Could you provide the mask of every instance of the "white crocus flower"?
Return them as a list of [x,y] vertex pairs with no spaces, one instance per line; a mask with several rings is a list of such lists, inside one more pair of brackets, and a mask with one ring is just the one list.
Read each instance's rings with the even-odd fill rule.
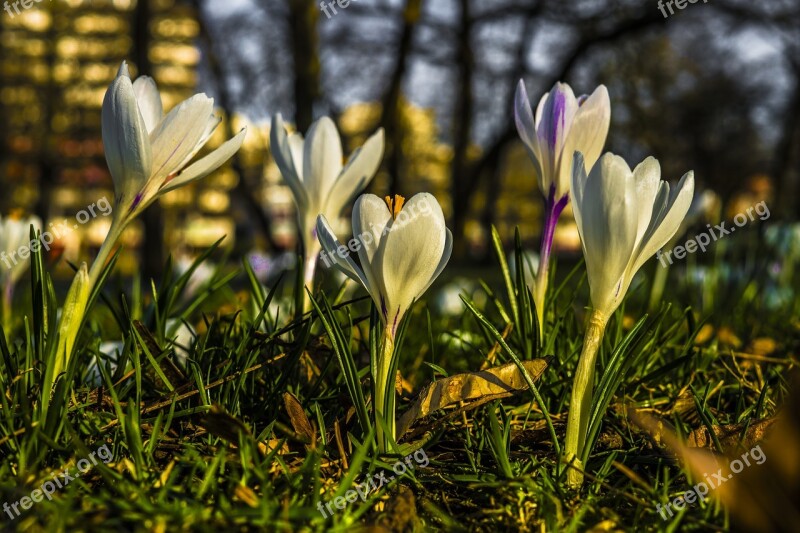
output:
[[[5,218],[0,217],[0,282],[5,288],[9,284],[14,285],[24,273],[30,263],[30,229],[31,225],[40,232],[42,227],[41,221],[37,216],[22,217],[11,215]],[[25,250],[20,254],[20,249]]]
[[533,290],[533,294],[541,331],[543,327],[545,300],[548,282],[550,256],[555,229],[561,213],[568,203],[574,152],[578,151],[584,154],[586,163],[590,169],[600,155],[608,134],[610,119],[610,103],[607,89],[602,85],[596,88],[592,95],[576,98],[569,85],[557,82],[550,92],[545,94],[540,101],[534,116],[523,81],[521,79],[517,89],[515,101],[515,120],[518,132],[527,148],[535,168],[540,189],[545,199],[545,218],[542,235],[540,256],[541,260]]
[[[572,186],[573,210],[580,235],[587,269],[592,309],[587,320],[584,344],[576,372],[571,398],[565,447],[565,458],[580,469],[586,454],[584,448],[594,377],[595,361],[608,319],[621,303],[635,274],[676,233],[690,206],[694,190],[693,172],[687,172],[673,190],[662,178],[658,160],[648,157],[632,171],[621,157],[607,153],[596,163],[587,177],[582,154],[576,152]],[[580,470],[570,469],[568,479],[571,486],[578,486],[583,482]]]
[[[446,227],[441,207],[432,194],[420,193],[411,198],[405,205],[403,197],[381,199],[371,194],[362,195],[355,204],[352,219],[354,238],[345,246],[339,243],[324,214],[318,218],[317,231],[322,246],[335,265],[365,288],[372,298],[384,326],[383,341],[377,360],[372,366],[374,374],[376,417],[384,418],[394,440],[394,402],[390,401],[394,392],[394,377],[388,375],[392,366],[395,336],[401,320],[414,301],[418,299],[440,275],[450,258],[453,244],[452,233]],[[378,422],[379,444],[384,451],[388,443]],[[360,267],[350,255],[350,251],[358,252]]]
[[209,154],[192,163],[194,157],[207,142],[221,120],[213,115],[213,100],[204,94],[197,94],[180,103],[165,115],[155,82],[149,77],[140,77],[134,83],[130,77],[127,65],[124,61],[106,92],[102,106],[101,126],[106,159],[114,184],[116,203],[110,229],[87,275],[78,274],[74,280],[69,294],[76,296],[70,312],[63,315],[59,326],[60,332],[70,338],[60,338],[59,342],[65,351],[63,368],[67,366],[73,346],[85,313],[89,294],[99,279],[108,258],[122,232],[131,221],[157,198],[167,192],[204,177],[217,169],[235,154],[241,147],[246,131],[242,131]]
[[[315,227],[318,215],[324,215],[327,220],[338,227],[344,210],[351,205],[352,201],[371,181],[379,168],[384,152],[384,132],[381,128],[367,140],[364,145],[353,152],[345,166],[343,162],[343,153],[341,139],[334,123],[329,117],[323,117],[311,125],[305,140],[300,133],[288,134],[281,116],[277,115],[271,128],[270,142],[273,158],[293,195],[298,215],[298,223],[304,248],[304,281],[307,288],[312,289],[316,264],[320,249]],[[310,309],[310,302],[305,298],[304,310]]]
[[132,83],[126,63],[123,62],[115,79],[107,90],[102,108],[102,134],[106,158],[114,183],[116,198],[115,218],[132,219],[158,197],[165,193],[202,178],[219,168],[240,149],[246,133],[244,129],[208,155],[190,164],[193,158],[208,141],[221,119],[213,114],[214,100],[203,94],[197,94],[175,106],[168,114],[164,115],[160,95],[152,78],[142,76]]
[[[5,218],[0,217],[0,286],[2,290],[3,314],[3,324],[6,334],[10,333],[13,295],[15,286],[17,282],[27,269],[30,263],[31,242],[30,235],[31,224],[37,230],[41,231],[42,225],[40,220],[37,216],[22,217],[11,215]],[[36,247],[40,246],[40,241],[32,241]]]

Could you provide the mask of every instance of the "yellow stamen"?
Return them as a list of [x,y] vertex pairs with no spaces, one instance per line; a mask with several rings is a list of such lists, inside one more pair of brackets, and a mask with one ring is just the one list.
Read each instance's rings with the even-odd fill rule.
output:
[[406,199],[400,195],[395,195],[393,199],[390,195],[385,197],[385,201],[389,209],[392,214],[393,220],[396,219],[402,208]]
[[24,215],[24,211],[22,209],[18,208],[13,208],[9,213],[7,217],[9,219],[15,220],[17,221],[22,220]]

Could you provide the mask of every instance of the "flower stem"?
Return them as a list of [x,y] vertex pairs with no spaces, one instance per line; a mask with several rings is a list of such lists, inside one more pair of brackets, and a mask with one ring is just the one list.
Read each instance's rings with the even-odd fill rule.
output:
[[[75,295],[75,300],[71,309],[67,313],[66,304],[58,325],[60,336],[57,348],[58,361],[56,369],[63,370],[71,357],[71,353],[87,311],[87,303],[89,296],[93,291],[120,236],[131,219],[121,219],[114,217],[106,237],[98,252],[87,276],[82,277],[80,271],[75,276],[66,296]],[[76,297],[82,287],[86,288],[86,299]]]
[[[304,268],[303,272],[304,278],[304,286],[309,292],[313,294],[314,280],[318,258],[321,247],[318,240],[314,239],[304,245]],[[311,302],[304,290],[303,299],[303,315],[311,310],[312,306]]]
[[[394,335],[391,327],[387,326],[384,330],[383,337],[376,367],[377,371],[373,378],[375,386],[374,397],[375,424],[379,449],[380,453],[384,453],[390,448],[390,444],[395,438],[395,424],[394,377],[390,375],[394,353]],[[388,434],[384,434],[384,425],[388,430]],[[391,382],[392,388],[387,387]]]
[[539,330],[540,338],[543,334],[544,328],[545,301],[548,286],[550,255],[556,227],[561,213],[567,204],[569,196],[565,196],[555,201],[555,189],[553,185],[545,202],[545,222],[541,242],[539,264],[533,290],[533,296],[539,324]]
[[130,220],[123,220],[113,217],[109,231],[95,258],[89,271],[89,281],[91,288],[95,285],[101,275],[111,253],[115,247],[119,238]]
[[584,343],[576,371],[571,394],[565,443],[564,462],[573,464],[567,473],[567,483],[572,488],[579,488],[583,481],[582,464],[580,458],[584,450],[592,400],[596,359],[603,337],[608,318],[605,313],[593,308],[587,320]]
[[11,331],[13,325],[12,318],[12,306],[14,290],[14,282],[10,279],[8,279],[3,289],[2,304],[2,321],[3,329],[8,339],[10,339]]

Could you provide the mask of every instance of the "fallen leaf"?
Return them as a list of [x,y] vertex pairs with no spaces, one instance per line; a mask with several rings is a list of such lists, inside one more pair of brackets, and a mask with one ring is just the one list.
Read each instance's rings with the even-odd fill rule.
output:
[[[745,429],[745,424],[712,425],[713,431],[724,450],[733,450],[740,449],[744,451],[748,450],[758,443],[764,440],[768,429],[776,420],[776,418],[770,418],[751,423],[747,428],[743,439],[741,434]],[[692,431],[687,438],[687,446],[697,448],[714,448],[714,442],[707,427],[703,426]]]
[[416,531],[417,514],[415,494],[407,487],[400,485],[398,491],[387,502],[383,512],[378,519],[377,524],[389,531],[397,532],[410,531]]
[[283,396],[285,408],[289,416],[293,428],[296,434],[308,440],[312,447],[316,444],[316,433],[311,423],[305,413],[302,405],[296,397],[289,392],[285,392]]
[[245,423],[225,411],[225,409],[218,405],[212,405],[211,410],[200,417],[197,423],[197,425],[212,434],[236,445],[238,445],[241,434],[252,436],[250,429]]
[[[457,374],[434,382],[425,387],[411,406],[399,419],[397,433],[398,439],[408,430],[415,421],[456,403],[499,394],[511,394],[528,388],[526,381],[516,364],[512,362],[502,366],[473,373]],[[541,376],[549,363],[546,359],[529,360],[521,362],[534,382]]]

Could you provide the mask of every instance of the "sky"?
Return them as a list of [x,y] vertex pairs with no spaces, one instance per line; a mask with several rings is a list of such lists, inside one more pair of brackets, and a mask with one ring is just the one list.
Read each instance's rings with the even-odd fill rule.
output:
[[[330,105],[340,110],[353,103],[380,99],[393,64],[390,42],[398,36],[400,26],[396,17],[384,13],[397,13],[404,0],[356,0],[361,8],[374,7],[374,16],[356,16],[344,9],[330,19],[319,15],[323,89]],[[229,77],[228,83],[238,99],[247,102],[242,109],[254,122],[268,121],[275,111],[289,116],[287,97],[292,76],[290,59],[278,44],[287,36],[278,20],[286,14],[281,12],[281,0],[273,0],[274,10],[267,13],[252,0],[214,0],[204,4],[204,17],[212,30],[221,29],[221,36],[238,30],[242,34],[233,38],[232,52],[250,75],[257,73],[259,84],[235,74]],[[768,78],[773,90],[764,105],[779,106],[786,91],[786,67],[780,60],[783,46],[777,34],[729,24],[721,17],[713,17],[709,7],[697,3],[692,11],[681,12],[667,21],[667,30],[678,38],[690,28],[717,27],[714,33],[731,52]],[[495,108],[505,102],[509,80],[491,73],[507,68],[514,57],[510,54],[520,34],[521,20],[506,20],[480,26],[472,38],[476,57],[480,64],[474,91],[483,97],[476,108],[475,140],[482,144],[490,140],[505,123],[508,110]],[[449,131],[448,118],[454,104],[451,91],[445,90],[459,71],[453,60],[454,50],[438,33],[442,30],[422,25],[419,30],[403,89],[414,104],[438,110],[442,131]],[[558,56],[567,54],[572,44],[571,28],[553,22],[538,25],[533,35],[522,37],[529,41],[528,66],[529,95],[542,94],[550,88],[538,81],[553,78]],[[424,19],[455,27],[458,19],[457,2],[453,0],[424,1]],[[253,21],[253,29],[245,31],[237,21]],[[354,40],[377,44],[373,46],[354,46],[346,44]],[[324,102],[314,114],[328,114],[331,110]],[[765,121],[769,114],[762,111],[753,119]],[[589,92],[592,87],[576,87],[576,92]],[[213,87],[203,86],[203,90],[213,93]],[[201,75],[201,85],[209,81]],[[584,2],[589,8],[598,4]]]

